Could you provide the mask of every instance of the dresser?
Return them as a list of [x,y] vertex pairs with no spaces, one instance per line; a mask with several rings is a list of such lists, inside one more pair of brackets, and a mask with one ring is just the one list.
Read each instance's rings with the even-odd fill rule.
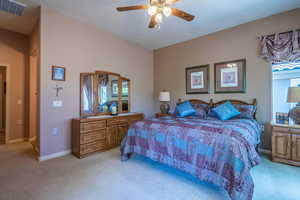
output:
[[300,125],[291,125],[277,124],[273,122],[271,123],[272,127],[272,157],[273,161],[278,162],[286,163],[291,165],[300,166]]
[[97,116],[82,118],[77,118],[72,120],[72,152],[76,157],[81,158],[85,157],[93,153],[98,152],[102,152],[116,147],[120,145],[122,140],[127,133],[129,126],[133,123],[144,118],[144,115],[141,113],[124,113],[117,116],[107,115]]

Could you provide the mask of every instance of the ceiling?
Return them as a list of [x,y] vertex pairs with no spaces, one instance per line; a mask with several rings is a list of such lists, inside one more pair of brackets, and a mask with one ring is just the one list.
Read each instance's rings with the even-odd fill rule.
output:
[[[196,16],[195,20],[191,22],[186,22],[176,17],[172,16],[164,20],[160,30],[154,29],[148,29],[149,17],[146,11],[117,12],[115,8],[121,6],[125,6],[146,4],[148,0],[54,0],[19,0],[19,1],[30,5],[26,15],[35,14],[34,8],[40,4],[64,14],[75,18],[83,22],[96,25],[98,27],[114,34],[122,38],[149,49],[156,49],[195,38],[204,35],[251,21],[300,7],[300,0],[182,0],[175,4],[174,7],[181,9]],[[26,24],[30,24],[31,20],[26,21],[26,16],[21,20],[14,23],[15,30],[19,32],[28,33],[30,25],[23,26]],[[5,19],[9,19],[9,17],[2,18],[3,13],[0,12],[0,27],[4,24]],[[20,25],[20,30],[15,26]]]

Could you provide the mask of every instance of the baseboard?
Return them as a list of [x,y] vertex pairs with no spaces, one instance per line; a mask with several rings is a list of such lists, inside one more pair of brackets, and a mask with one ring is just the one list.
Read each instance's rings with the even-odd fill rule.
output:
[[271,150],[259,148],[258,150],[259,152],[260,153],[268,155],[271,155],[272,154]]
[[26,141],[26,138],[20,138],[18,139],[9,140],[8,143],[9,144],[18,143]]
[[41,156],[39,157],[39,161],[44,161],[60,157],[65,156],[71,154],[71,150],[67,150],[65,151],[64,151],[56,153],[50,154],[45,156]]

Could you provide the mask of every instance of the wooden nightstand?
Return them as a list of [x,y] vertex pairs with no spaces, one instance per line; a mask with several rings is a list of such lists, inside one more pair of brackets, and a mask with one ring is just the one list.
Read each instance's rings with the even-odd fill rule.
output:
[[171,116],[170,112],[169,114],[157,113],[156,112],[155,117],[158,118],[167,116]]
[[271,123],[272,129],[272,160],[275,162],[279,162],[286,163],[291,165],[300,166],[300,125],[293,125],[277,124],[273,122]]

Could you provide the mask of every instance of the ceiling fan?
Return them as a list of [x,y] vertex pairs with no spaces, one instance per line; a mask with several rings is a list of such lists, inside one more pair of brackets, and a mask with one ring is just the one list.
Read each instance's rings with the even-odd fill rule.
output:
[[163,16],[168,17],[171,15],[178,17],[187,21],[192,21],[195,17],[192,15],[180,10],[175,8],[172,8],[169,6],[181,0],[149,0],[149,3],[145,5],[140,5],[124,7],[118,7],[117,10],[121,12],[125,11],[142,10],[148,10],[148,13],[151,17],[149,28],[160,28],[160,24],[161,24],[163,20]]

